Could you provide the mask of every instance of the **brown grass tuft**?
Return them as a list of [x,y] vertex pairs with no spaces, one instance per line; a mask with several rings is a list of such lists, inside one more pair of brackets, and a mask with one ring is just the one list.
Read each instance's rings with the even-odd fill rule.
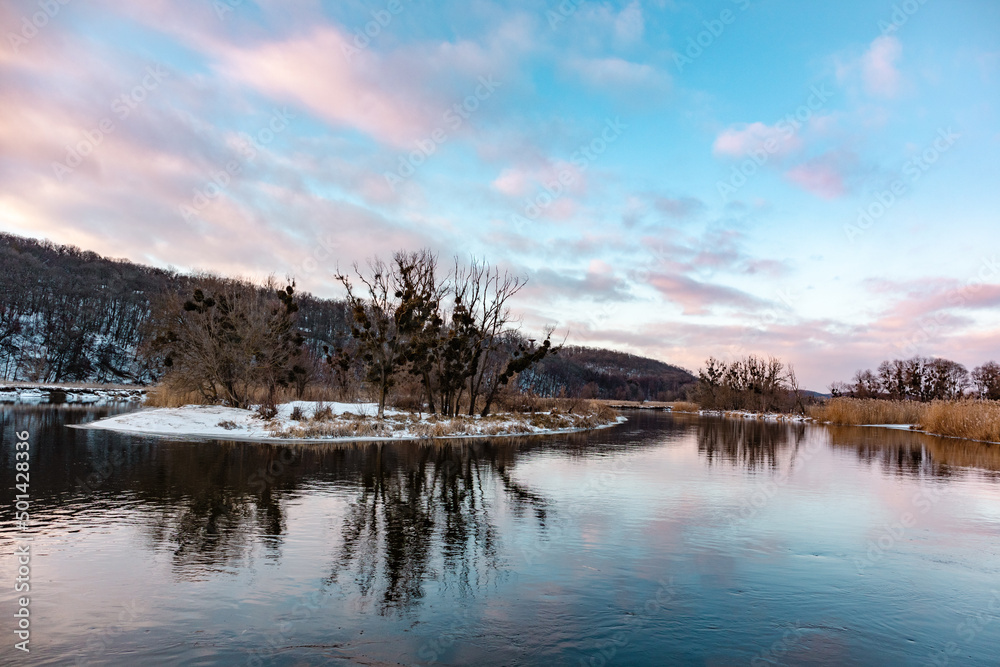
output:
[[167,384],[160,384],[150,388],[147,392],[144,405],[148,407],[169,408],[174,408],[194,404],[204,404],[205,400],[199,392],[195,391],[184,390]]

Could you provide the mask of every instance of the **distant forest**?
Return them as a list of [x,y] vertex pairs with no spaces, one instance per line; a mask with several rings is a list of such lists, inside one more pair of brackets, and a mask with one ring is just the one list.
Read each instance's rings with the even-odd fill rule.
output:
[[[187,275],[102,256],[79,248],[0,233],[0,379],[45,382],[81,382],[149,384],[159,381],[163,369],[150,350],[150,320],[155,304],[171,295],[186,299],[211,277]],[[627,400],[672,400],[684,397],[697,379],[686,370],[655,360],[609,350],[564,346],[557,354],[548,356],[518,377],[518,388],[538,395]],[[325,357],[324,349],[350,349],[348,342],[355,324],[346,300],[318,298],[306,293],[297,293],[296,326],[304,339],[305,348],[319,361]]]

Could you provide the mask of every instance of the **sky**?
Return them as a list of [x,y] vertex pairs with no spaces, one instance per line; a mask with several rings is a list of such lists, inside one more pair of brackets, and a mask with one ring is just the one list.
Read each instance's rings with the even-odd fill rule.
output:
[[181,271],[204,270],[249,277],[293,276],[300,288],[328,298],[340,295],[333,275],[341,268],[401,249],[431,248],[447,267],[457,257],[478,256],[529,279],[513,305],[530,333],[555,325],[558,340],[642,354],[695,370],[710,356],[774,355],[793,365],[803,387],[820,390],[884,359],[922,355],[952,358],[971,367],[1000,356],[1000,4],[992,0],[845,0],[835,3],[765,0],[616,2],[375,0],[368,2],[13,0],[0,4],[0,229]]

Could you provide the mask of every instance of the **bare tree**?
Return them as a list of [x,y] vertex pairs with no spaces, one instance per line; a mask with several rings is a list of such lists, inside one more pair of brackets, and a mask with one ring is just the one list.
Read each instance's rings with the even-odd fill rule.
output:
[[989,361],[973,370],[971,377],[977,395],[981,398],[991,400],[1000,400],[1000,364],[993,361]]
[[367,275],[354,264],[354,273],[367,294],[356,295],[350,276],[338,273],[337,278],[345,287],[349,306],[353,316],[352,336],[358,341],[360,354],[367,370],[367,378],[374,386],[378,401],[378,418],[383,419],[387,397],[394,383],[397,371],[408,361],[413,361],[411,343],[423,331],[428,320],[438,310],[432,299],[438,288],[435,279],[436,259],[428,249],[412,253],[396,252],[391,267],[379,258],[369,259]]
[[170,382],[187,389],[199,391],[206,399],[244,408],[249,406],[254,390],[265,389],[268,402],[272,402],[277,388],[295,380],[295,362],[303,341],[295,327],[294,289],[291,285],[279,290],[272,278],[260,287],[246,282],[203,276],[190,299],[184,300],[176,294],[169,294],[164,300],[154,324],[156,332],[151,348],[162,358]]

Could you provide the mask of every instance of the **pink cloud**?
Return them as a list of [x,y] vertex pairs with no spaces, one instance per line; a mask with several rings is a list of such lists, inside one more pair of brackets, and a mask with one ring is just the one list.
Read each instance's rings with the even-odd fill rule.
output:
[[718,135],[713,145],[713,151],[716,155],[737,158],[741,158],[755,151],[765,151],[770,155],[786,155],[801,149],[802,145],[801,139],[795,134],[793,126],[779,127],[780,123],[770,127],[760,121],[749,124],[732,125]]
[[712,306],[724,306],[745,308],[762,304],[761,300],[754,296],[740,290],[726,286],[701,282],[683,275],[655,273],[649,276],[648,282],[669,300],[682,306],[684,315],[696,315],[709,313]]
[[824,199],[834,199],[842,196],[847,192],[843,177],[834,164],[824,160],[815,160],[797,166],[787,171],[784,176],[790,181],[801,188]]
[[402,146],[425,135],[437,123],[447,106],[443,99],[435,99],[401,76],[402,72],[384,67],[379,57],[369,51],[362,51],[349,58],[344,54],[355,47],[350,36],[331,26],[323,26],[306,35],[251,46],[219,45],[220,73],[259,90],[278,100],[305,107],[318,116],[336,124],[357,129],[387,143]]
[[587,180],[585,174],[576,166],[569,162],[541,159],[538,164],[517,166],[504,169],[490,185],[497,191],[510,197],[521,198],[535,195],[544,188],[560,194],[555,203],[566,197],[567,194],[581,196],[587,194]]
[[871,95],[889,98],[896,96],[900,88],[901,76],[897,68],[897,63],[902,54],[902,46],[899,39],[891,35],[883,35],[873,41],[861,61],[862,75],[866,91]]

